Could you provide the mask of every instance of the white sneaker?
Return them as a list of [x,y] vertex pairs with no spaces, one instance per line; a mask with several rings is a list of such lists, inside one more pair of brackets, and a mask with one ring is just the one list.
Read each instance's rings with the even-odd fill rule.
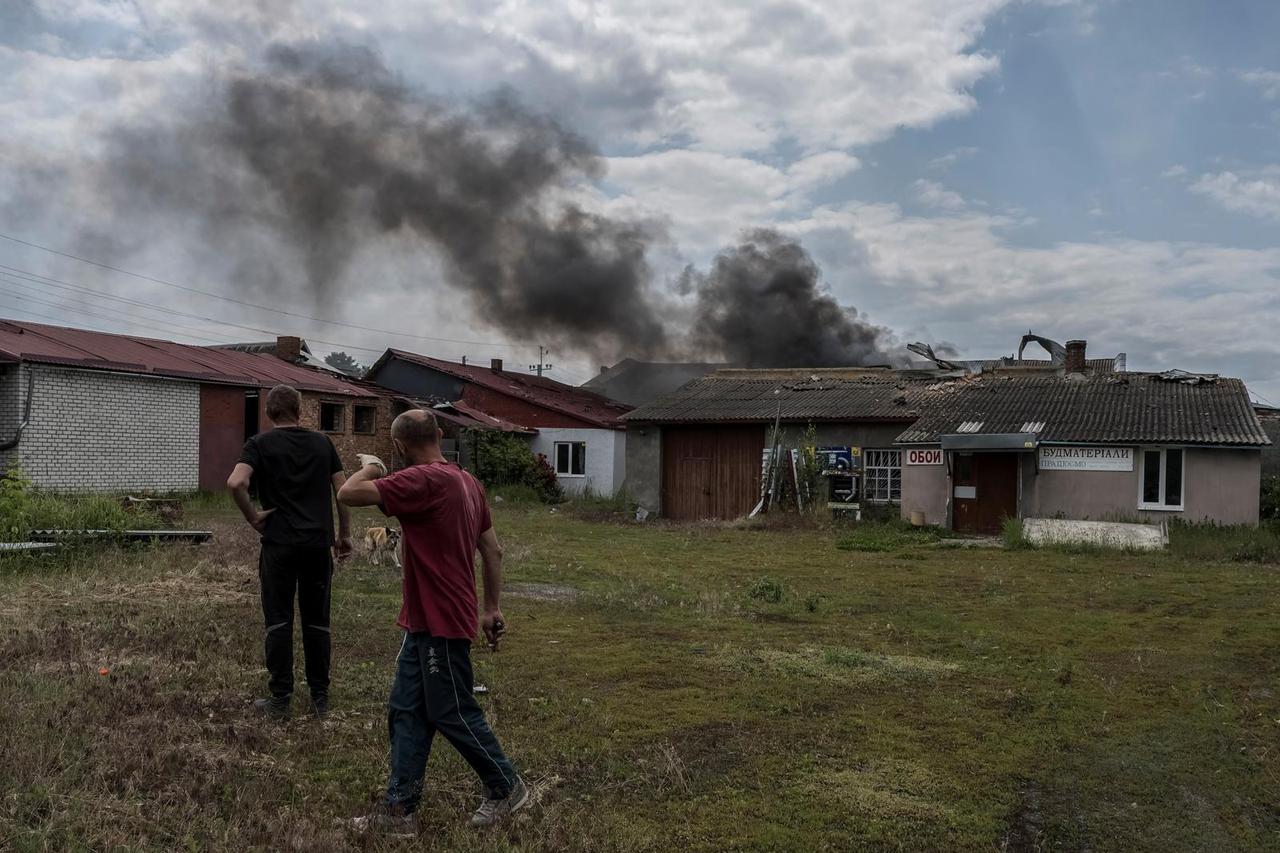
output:
[[517,777],[516,783],[505,798],[493,798],[484,800],[470,820],[471,827],[480,828],[489,827],[506,818],[529,802],[530,796],[529,790],[522,778]]

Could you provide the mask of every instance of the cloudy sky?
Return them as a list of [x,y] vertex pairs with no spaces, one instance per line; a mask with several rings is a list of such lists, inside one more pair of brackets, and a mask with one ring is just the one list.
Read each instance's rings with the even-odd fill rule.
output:
[[[191,2],[187,0],[8,0],[0,15],[0,233],[166,282],[162,285],[0,238],[0,315],[204,342],[300,332],[320,351],[343,347],[366,361],[388,344],[451,358],[502,356],[520,366],[537,359],[536,340],[511,340],[438,278],[433,248],[394,238],[366,248],[343,273],[339,298],[257,296],[245,278],[261,245],[166,222],[144,203],[99,195],[83,178],[82,164],[98,163],[111,130],[147,122],[192,101],[220,67],[251,64],[267,45],[347,44],[369,47],[404,86],[428,96],[465,102],[501,89],[592,141],[607,168],[565,190],[586,207],[610,216],[661,222],[668,238],[650,252],[657,289],[688,263],[701,267],[747,227],[770,226],[801,241],[818,263],[830,294],[904,341],[948,342],[968,358],[1009,353],[1026,329],[1058,339],[1086,338],[1094,356],[1126,351],[1132,369],[1175,367],[1243,376],[1257,396],[1280,402],[1280,5],[1268,0],[917,0],[825,2],[440,2]],[[560,345],[553,377],[582,382],[595,368],[586,358]]]

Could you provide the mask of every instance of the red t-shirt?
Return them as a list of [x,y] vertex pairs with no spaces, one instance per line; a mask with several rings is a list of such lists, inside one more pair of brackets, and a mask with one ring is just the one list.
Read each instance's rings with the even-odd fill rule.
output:
[[399,519],[402,531],[403,553],[403,604],[397,623],[409,632],[427,632],[436,637],[473,639],[478,631],[475,574],[475,556],[480,536],[492,526],[483,486],[469,473],[456,464],[440,461],[413,466],[376,480],[382,512]]

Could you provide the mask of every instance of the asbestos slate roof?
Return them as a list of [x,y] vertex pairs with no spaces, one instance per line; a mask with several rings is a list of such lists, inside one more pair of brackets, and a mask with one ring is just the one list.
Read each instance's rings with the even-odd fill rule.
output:
[[677,390],[641,406],[623,417],[629,423],[684,423],[771,422],[780,413],[782,421],[914,421],[919,414],[918,401],[928,383],[937,381],[935,373],[878,369],[805,369],[789,370],[754,370],[724,369],[690,382]]
[[921,418],[896,438],[898,443],[937,443],[942,435],[963,431],[974,435],[1035,432],[1041,442],[1118,444],[1147,443],[1260,446],[1270,443],[1252,407],[1246,387],[1240,379],[1195,376],[1175,371],[1166,374],[1146,373],[1016,376],[979,376],[933,384],[920,400]]

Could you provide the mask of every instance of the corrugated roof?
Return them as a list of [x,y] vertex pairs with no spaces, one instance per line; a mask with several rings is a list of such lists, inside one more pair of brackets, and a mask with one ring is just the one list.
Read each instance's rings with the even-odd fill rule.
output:
[[436,403],[430,407],[436,415],[465,428],[474,428],[530,435],[535,435],[538,431],[478,410],[462,401]]
[[624,417],[626,422],[685,423],[768,422],[780,414],[783,421],[913,421],[919,415],[918,400],[927,384],[937,381],[938,373],[879,369],[810,369],[760,370],[725,369],[692,381],[673,392],[636,409]]
[[544,377],[508,371],[495,371],[486,365],[465,365],[397,349],[388,349],[369,370],[370,377],[391,357],[440,371],[457,378],[605,428],[615,429],[621,427],[619,417],[629,411],[631,407],[591,392]]
[[1170,374],[1138,373],[1097,374],[1068,377],[1052,375],[1016,376],[979,376],[933,384],[920,399],[922,417],[898,437],[898,443],[934,443],[943,435],[958,433],[962,424],[980,422],[977,434],[1014,433],[1029,424],[1042,425],[1036,432],[1041,442],[1118,444],[1139,443],[1206,444],[1237,446],[1258,446],[1270,443],[1254,412],[1242,380],[1220,377],[1200,377],[1174,372]]
[[284,382],[302,390],[328,394],[367,397],[379,395],[374,391],[336,375],[284,361],[274,356],[221,348],[188,345],[162,340],[17,321],[0,320],[0,361],[24,361],[99,370],[171,377],[203,382],[265,388]]

